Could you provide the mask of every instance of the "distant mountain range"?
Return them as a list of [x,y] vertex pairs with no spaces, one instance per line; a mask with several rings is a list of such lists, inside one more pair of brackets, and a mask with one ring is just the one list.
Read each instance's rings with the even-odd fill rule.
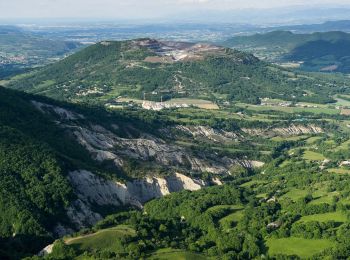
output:
[[[224,45],[243,50],[250,51],[263,58],[270,61],[285,62],[296,62],[301,63],[301,69],[313,71],[327,71],[350,72],[350,34],[338,31],[326,32],[322,33],[320,32],[309,34],[296,34],[289,31],[275,31],[264,34],[257,34],[250,36],[242,36],[232,38],[223,43]],[[341,23],[345,26],[348,22]]]
[[350,32],[350,20],[335,20],[333,21],[329,21],[322,23],[308,24],[290,25],[273,27],[269,28],[269,32],[270,31],[278,30],[291,31],[295,33],[305,33],[322,32],[337,31]]

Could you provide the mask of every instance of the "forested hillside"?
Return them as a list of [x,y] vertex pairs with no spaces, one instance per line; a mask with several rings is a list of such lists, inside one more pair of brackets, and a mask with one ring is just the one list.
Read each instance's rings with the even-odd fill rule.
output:
[[[74,225],[67,215],[66,211],[77,198],[76,191],[67,177],[70,171],[83,168],[102,173],[103,172],[111,174],[110,167],[104,166],[92,159],[88,151],[84,149],[66,129],[57,125],[57,119],[54,114],[40,112],[33,104],[33,102],[45,102],[52,105],[54,102],[46,98],[36,97],[15,91],[5,89],[0,87],[0,211],[0,259],[18,259],[23,256],[37,253],[57,235],[57,223],[74,228]],[[99,112],[98,109],[81,108],[91,119],[103,117],[103,112]],[[121,174],[115,178],[123,179],[123,175]],[[133,122],[132,118],[128,120],[129,124]],[[148,127],[144,127],[145,132]]]
[[[55,238],[94,224],[104,216],[129,206],[139,207],[148,200],[184,189],[195,190],[220,182],[214,175],[220,172],[220,178],[228,178],[234,166],[246,175],[253,170],[254,162],[246,158],[259,159],[259,154],[241,153],[226,151],[213,153],[210,147],[211,140],[203,135],[202,145],[206,149],[187,147],[192,138],[188,134],[197,129],[184,131],[165,115],[149,111],[142,112],[126,111],[109,112],[99,107],[78,106],[11,90],[0,87],[0,172],[1,176],[0,205],[1,213],[0,238],[0,256],[4,259],[16,259],[36,253]],[[223,138],[229,143],[233,141],[232,134],[226,137],[218,131],[216,138]],[[90,191],[87,187],[94,187]],[[174,127],[174,132],[169,128]]]
[[223,45],[251,52],[266,60],[278,62],[297,62],[301,64],[300,68],[309,71],[326,71],[349,72],[349,64],[348,57],[350,53],[349,44],[350,46],[350,34],[336,31],[332,32],[315,33],[307,34],[297,34],[287,31],[275,31],[269,33],[235,37],[226,41]]
[[[72,190],[65,177],[67,165],[63,163],[62,156],[71,146],[69,140],[65,140],[61,131],[55,127],[53,123],[34,109],[20,94],[0,88],[0,173],[1,177],[0,202],[0,209],[2,213],[0,217],[0,235],[1,239],[0,248],[0,257],[18,258],[23,253],[36,253],[42,245],[48,242],[53,238],[49,231],[57,219],[65,216],[62,209],[68,205],[72,198]],[[57,147],[63,148],[66,151],[53,149],[52,146],[60,143]],[[68,145],[65,149],[63,145]]]
[[177,259],[183,257],[187,259],[253,259],[261,257],[275,259],[321,259],[330,258],[343,259],[349,255],[349,195],[350,184],[349,175],[339,175],[322,172],[313,164],[303,163],[283,165],[276,160],[264,169],[265,174],[251,178],[241,178],[223,186],[207,188],[201,191],[191,192],[185,191],[146,203],[143,213],[132,211],[111,215],[91,229],[55,242],[52,253],[44,259],[89,257],[107,259],[115,258],[122,259],[144,258],[149,259]]
[[119,42],[103,42],[89,47],[59,62],[32,73],[15,78],[9,83],[9,87],[32,93],[41,94],[61,100],[84,101],[104,103],[111,102],[121,96],[139,99],[143,99],[146,92],[146,99],[160,101],[162,95],[164,99],[179,97],[201,98],[214,101],[220,97],[228,101],[240,101],[250,103],[258,103],[260,98],[277,98],[286,100],[320,102],[324,103],[332,101],[329,94],[338,92],[340,88],[328,88],[325,82],[316,78],[300,74],[295,74],[270,64],[260,61],[252,55],[237,51],[209,45],[169,42],[163,42],[147,39]]

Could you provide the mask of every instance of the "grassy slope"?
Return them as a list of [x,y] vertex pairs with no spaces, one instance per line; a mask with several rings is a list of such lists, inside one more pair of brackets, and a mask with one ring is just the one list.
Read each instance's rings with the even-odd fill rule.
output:
[[347,220],[347,216],[342,212],[336,211],[338,212],[333,212],[318,214],[311,215],[307,216],[303,216],[300,220],[302,222],[314,221],[323,222],[331,221],[340,222],[346,222]]
[[98,250],[102,249],[107,250],[114,252],[120,252],[124,250],[120,244],[119,239],[123,237],[131,237],[136,235],[135,230],[130,227],[121,225],[111,228],[102,230],[92,234],[75,237],[66,239],[65,244],[73,246],[81,252],[87,251]]
[[274,239],[269,239],[266,244],[269,249],[269,254],[273,256],[279,254],[292,255],[296,255],[303,258],[307,258],[311,257],[316,254],[321,252],[326,249],[331,248],[334,244],[332,241],[324,239],[308,239],[289,237],[290,238]]

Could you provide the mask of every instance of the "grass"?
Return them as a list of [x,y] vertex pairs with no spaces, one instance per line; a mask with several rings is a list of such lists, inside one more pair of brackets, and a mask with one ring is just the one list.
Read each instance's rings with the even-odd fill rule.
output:
[[333,194],[328,194],[326,195],[325,195],[311,201],[310,204],[314,204],[314,205],[326,203],[328,204],[332,204],[333,199],[333,195],[334,195],[336,194],[331,195]]
[[262,193],[255,196],[258,198],[266,198],[268,194],[269,193]]
[[108,250],[116,252],[119,252],[123,250],[123,248],[118,238],[129,236],[133,236],[136,234],[135,230],[127,226],[122,225],[115,227],[101,230],[95,233],[72,238],[65,239],[65,243],[70,246],[73,246],[82,252],[92,250]]
[[138,104],[142,104],[143,102],[144,101],[140,99],[126,98],[120,98],[116,100],[119,102],[126,102],[124,103],[132,102]]
[[274,137],[270,140],[279,142],[284,141],[297,141],[302,140],[308,137],[304,135],[300,135],[300,136],[283,137],[277,136],[278,137]]
[[31,92],[34,92],[39,94],[40,93],[46,92],[47,91],[47,87],[48,87],[55,84],[56,82],[53,80],[47,80],[45,81],[40,84],[36,86],[35,87]]
[[282,168],[286,166],[291,163],[291,160],[286,160],[282,162],[282,163],[278,166]]
[[313,151],[305,151],[303,157],[305,160],[310,161],[322,161],[326,158],[320,153],[319,153]]
[[219,220],[219,222],[223,230],[229,230],[232,226],[233,223],[237,223],[238,222],[242,219],[244,215],[244,211],[242,207],[241,208],[237,208],[234,212],[223,218]]
[[158,250],[149,256],[148,259],[159,260],[204,260],[208,258],[205,256],[191,252],[186,251],[182,250],[179,250],[168,248],[164,249],[162,249]]
[[339,194],[340,193],[336,191],[332,192],[327,191],[327,187],[329,186],[329,183],[324,183],[319,185],[312,187],[317,189],[312,192],[312,193],[313,200],[308,204],[313,204],[315,205],[324,203],[331,204],[332,204],[334,195],[335,196],[338,196]]
[[229,214],[218,221],[221,227],[225,230],[229,230],[232,226],[232,224],[238,222],[242,219],[243,215],[243,211],[244,207],[240,205],[218,205],[210,208],[205,212],[210,213],[215,213],[215,211],[219,211],[224,209],[228,210]]
[[[214,117],[220,119],[234,119],[250,121],[259,121],[272,122],[273,118],[269,117],[269,115],[260,114],[246,115],[239,115],[235,112],[233,112],[228,109],[211,110],[205,109],[201,109],[197,107],[190,107],[188,108],[181,108],[176,110],[176,115],[174,111],[174,113],[169,113],[169,118],[175,121],[180,123],[184,123],[203,124],[203,122],[207,122],[208,118]],[[278,120],[278,117],[274,118]]]
[[320,136],[314,136],[309,138],[306,140],[307,145],[308,144],[312,144],[321,139],[323,138]]
[[291,189],[291,190],[282,196],[282,198],[287,198],[285,197],[292,199],[294,201],[296,201],[307,196],[309,192],[306,190],[295,189]]
[[350,144],[350,140],[348,140],[344,142],[338,146],[334,149],[332,150],[335,152],[342,151],[340,150],[345,150],[349,149]]
[[324,250],[335,246],[335,242],[325,239],[306,239],[302,238],[288,237],[290,238],[272,239],[267,239],[266,245],[268,248],[268,252],[271,256],[280,254],[289,255],[297,255],[302,258],[309,258],[316,254],[321,252]]
[[337,211],[335,212],[331,212],[327,213],[317,214],[312,215],[304,216],[298,221],[303,222],[308,222],[312,221],[323,222],[333,221],[342,223],[347,221],[347,217],[343,212]]
[[340,174],[350,174],[350,170],[349,169],[341,168],[330,168],[332,169],[327,169],[328,172]]
[[[335,109],[331,108],[320,107],[316,108],[310,108],[292,107],[272,106],[264,106],[254,105],[243,103],[238,103],[237,106],[245,108],[256,111],[278,111],[286,113],[299,113],[306,112],[316,114],[327,114],[332,115],[339,114],[340,110]],[[314,105],[321,106],[317,104],[316,104]]]

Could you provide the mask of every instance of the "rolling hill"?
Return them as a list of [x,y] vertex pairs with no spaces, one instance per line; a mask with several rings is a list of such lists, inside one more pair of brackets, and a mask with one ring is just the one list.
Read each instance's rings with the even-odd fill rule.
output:
[[350,53],[350,34],[337,31],[331,32],[304,34],[295,34],[289,31],[275,31],[264,34],[258,34],[250,36],[235,37],[225,42],[224,45],[244,50],[248,50],[267,60],[278,62],[297,62],[301,64],[301,69],[311,71],[326,71],[349,72],[349,64],[348,57]]
[[238,51],[212,45],[175,42],[166,42],[149,39],[139,39],[139,40],[116,42],[102,42],[86,48],[79,52],[70,56],[63,60],[34,72],[14,78],[7,86],[11,88],[37,94],[41,94],[58,99],[76,101],[86,101],[106,104],[122,96],[142,100],[146,94],[146,100],[156,100],[187,97],[188,98],[199,98],[215,101],[220,98],[227,101],[240,101],[248,103],[258,103],[260,98],[276,98],[287,100],[318,102],[331,102],[330,92],[336,93],[337,88],[328,89],[323,82],[307,75],[295,74],[281,68],[259,60],[252,55]]

